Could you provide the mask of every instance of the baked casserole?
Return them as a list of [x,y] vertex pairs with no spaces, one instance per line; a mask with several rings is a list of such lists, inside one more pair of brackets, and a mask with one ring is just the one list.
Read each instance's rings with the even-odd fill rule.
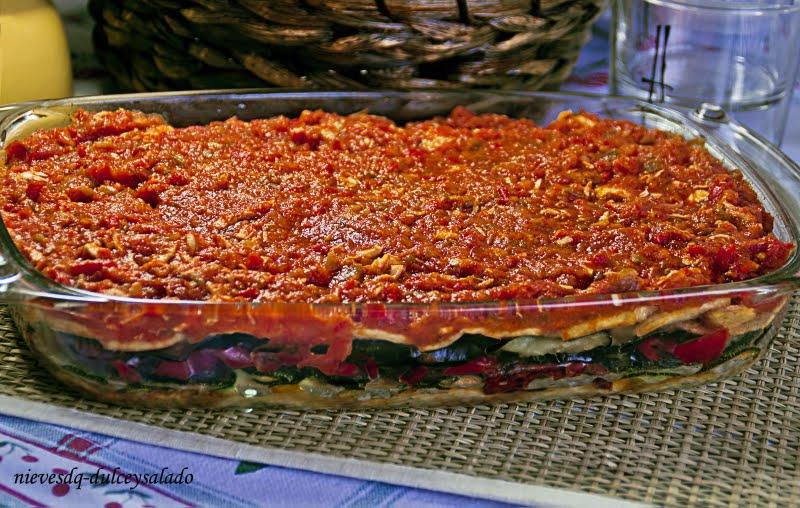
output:
[[[721,284],[757,278],[783,267],[795,246],[775,236],[772,217],[741,173],[728,168],[708,151],[704,141],[584,112],[565,111],[547,126],[498,114],[474,114],[460,106],[448,116],[400,124],[367,112],[339,115],[318,110],[246,121],[235,119],[177,128],[158,115],[122,109],[94,112],[75,110],[68,126],[38,131],[6,145],[0,196],[3,221],[17,247],[38,272],[59,284],[115,299],[136,299],[138,305],[84,310],[77,320],[68,306],[48,308],[48,323],[56,332],[71,366],[56,373],[62,380],[103,398],[148,404],[280,404],[306,407],[450,404],[611,393],[714,379],[725,366],[750,364],[766,329],[786,307],[786,295],[764,299],[748,292],[643,300],[615,296]],[[170,301],[226,302],[215,315],[168,311]],[[555,311],[535,311],[553,301],[573,302]],[[27,338],[48,364],[47,348]],[[612,295],[613,304],[594,305],[600,295]]]

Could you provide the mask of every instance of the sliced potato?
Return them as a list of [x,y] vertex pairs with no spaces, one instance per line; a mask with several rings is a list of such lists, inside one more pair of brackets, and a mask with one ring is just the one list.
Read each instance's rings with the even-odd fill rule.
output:
[[679,322],[693,319],[708,311],[726,306],[730,303],[730,298],[720,298],[695,306],[691,306],[671,311],[664,312],[656,314],[648,318],[634,328],[634,332],[640,337],[648,334],[658,329],[671,324]]
[[753,331],[763,329],[769,326],[780,312],[785,308],[784,304],[788,297],[785,297],[780,305],[778,305],[770,311],[761,314],[757,314],[754,318],[748,321],[733,325],[728,329],[731,336],[739,335]]
[[594,379],[601,377],[607,381],[612,382],[618,380],[621,376],[615,373],[608,373],[601,376],[584,374],[572,377],[566,377],[555,380],[550,377],[531,380],[526,387],[526,390],[536,390],[563,387],[591,386]]
[[483,386],[484,382],[480,376],[472,375],[464,375],[454,378],[446,378],[439,383],[439,386],[443,388],[479,388]]
[[756,311],[752,308],[740,305],[729,305],[725,307],[709,311],[703,316],[703,320],[709,327],[729,329],[743,324],[751,320],[756,317]]
[[697,335],[705,335],[712,332],[718,328],[710,328],[701,322],[697,319],[694,320],[682,321],[675,324],[675,328]]
[[591,318],[566,328],[562,333],[562,337],[567,340],[585,336],[599,331],[628,326],[636,324],[650,316],[657,308],[649,306],[642,306],[634,309],[624,311],[611,315],[599,316]]
[[365,393],[373,397],[384,398],[389,398],[396,394],[401,392],[408,388],[407,386],[400,382],[383,378],[380,378],[369,381],[364,387]]
[[523,357],[535,357],[549,354],[564,353],[577,353],[589,350],[610,344],[611,340],[608,334],[604,332],[599,332],[568,341],[565,341],[558,337],[524,336],[513,339],[503,346],[500,350],[515,353]]
[[325,381],[312,377],[307,377],[298,383],[298,387],[303,391],[315,395],[325,397],[330,397],[336,395],[345,390],[345,388],[327,383]]
[[633,324],[628,326],[615,328],[608,330],[611,340],[611,345],[621,345],[639,339],[634,332],[634,328]]

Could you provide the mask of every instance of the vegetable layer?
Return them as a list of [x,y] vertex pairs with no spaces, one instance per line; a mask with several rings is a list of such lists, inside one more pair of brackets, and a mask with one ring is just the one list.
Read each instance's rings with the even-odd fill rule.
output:
[[[614,344],[610,333],[601,332],[568,342],[548,337],[524,336],[502,341],[478,335],[466,335],[448,347],[424,353],[414,347],[380,340],[358,339],[353,342],[353,349],[337,375],[327,375],[312,367],[297,367],[298,353],[288,345],[274,346],[267,340],[244,334],[217,335],[192,346],[184,345],[143,353],[124,353],[105,350],[96,341],[68,334],[58,334],[64,359],[72,372],[106,383],[122,384],[132,388],[153,386],[200,385],[221,389],[254,383],[266,387],[297,384],[304,391],[323,396],[331,396],[345,389],[357,389],[388,395],[414,387],[461,388],[481,388],[485,395],[566,385],[594,384],[598,388],[610,387],[611,380],[634,376],[680,376],[701,372],[751,347],[765,331],[757,330],[733,337],[723,329],[700,335],[676,328],[620,344]],[[324,354],[324,346],[319,346],[315,353]]]

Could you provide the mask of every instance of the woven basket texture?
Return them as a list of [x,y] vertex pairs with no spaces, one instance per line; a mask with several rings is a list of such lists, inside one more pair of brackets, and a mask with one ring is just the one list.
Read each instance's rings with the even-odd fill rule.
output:
[[649,394],[524,404],[435,409],[306,412],[260,409],[251,412],[224,410],[172,410],[117,407],[85,399],[51,381],[32,359],[5,308],[0,308],[0,354],[4,359],[0,373],[0,394],[60,406],[169,429],[187,431],[271,449],[281,449],[398,464],[516,482],[540,484],[674,506],[785,506],[800,503],[800,364],[797,338],[800,333],[800,299],[796,295],[770,352],[741,377],[695,389]]
[[93,37],[98,56],[123,87],[140,91],[198,88],[276,87],[334,89],[390,88],[399,89],[471,87],[480,88],[538,89],[558,84],[567,77],[589,35],[590,25],[603,9],[606,0],[185,0],[90,0],[90,10],[97,23]]

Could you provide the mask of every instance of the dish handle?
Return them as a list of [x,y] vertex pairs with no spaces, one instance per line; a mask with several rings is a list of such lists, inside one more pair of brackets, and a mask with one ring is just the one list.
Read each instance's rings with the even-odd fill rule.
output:
[[[734,120],[720,106],[705,103],[689,114],[691,119],[720,140],[732,150],[741,162],[755,168],[751,173],[758,182],[752,182],[757,191],[772,195],[773,201],[783,203],[785,210],[768,210],[775,215],[782,215],[786,238],[800,238],[800,202],[797,198],[800,194],[800,166],[779,148],[760,135]],[[800,288],[800,269],[794,278],[786,282],[796,288]]]
[[22,275],[19,269],[0,251],[0,303],[4,303],[7,299],[16,293],[15,289],[18,283],[22,279]]
[[[36,291],[30,283],[26,282],[24,270],[18,261],[14,259],[14,254],[10,252],[14,243],[9,233],[0,219],[0,305],[28,297],[42,291]],[[36,102],[25,102],[0,106],[0,165],[4,164],[5,153],[3,146],[12,139],[15,126],[23,113],[35,106]]]
[[788,192],[796,197],[800,192],[800,166],[776,146],[759,134],[732,119],[721,107],[713,104],[705,103],[691,113],[692,119],[706,129],[710,130],[730,147],[747,162],[760,168],[757,174],[766,176],[774,187]]
[[4,303],[18,294],[16,290],[17,285],[22,278],[22,274],[11,266],[2,254],[0,254],[0,303]]

